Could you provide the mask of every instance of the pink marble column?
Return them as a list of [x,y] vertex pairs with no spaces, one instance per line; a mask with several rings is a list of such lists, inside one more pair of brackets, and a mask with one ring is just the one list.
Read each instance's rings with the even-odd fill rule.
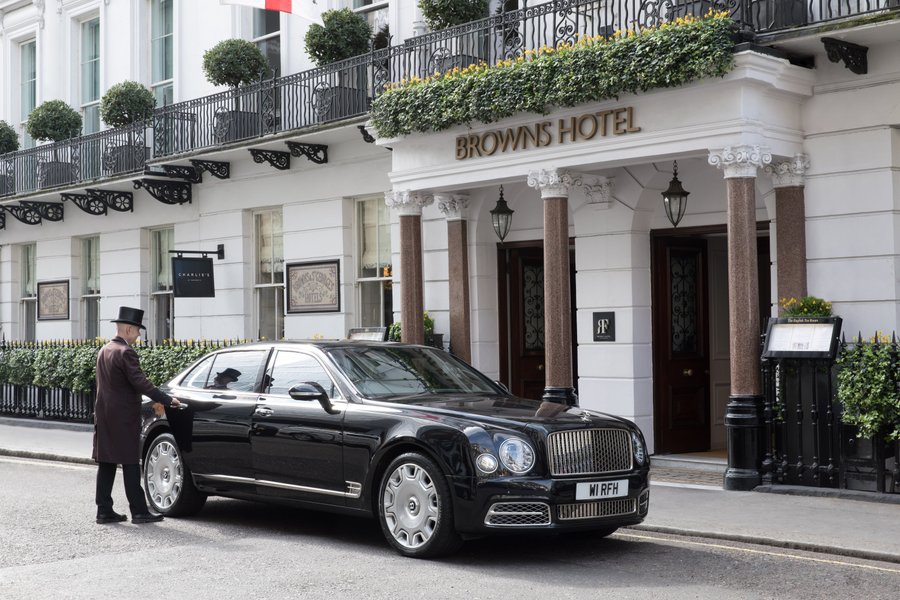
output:
[[776,163],[766,166],[765,171],[771,176],[775,190],[776,220],[776,256],[777,296],[779,300],[789,298],[801,298],[807,295],[806,247],[805,226],[805,196],[804,191],[805,175],[809,167],[808,157],[803,154],[796,154],[793,159]]
[[568,199],[570,188],[578,181],[566,172],[555,170],[532,171],[528,177],[528,185],[539,190],[544,203],[544,302],[546,383],[543,397],[543,401],[572,405],[578,403],[574,392],[572,360],[571,301],[569,262],[569,240]]
[[471,335],[467,225],[466,212],[468,205],[468,194],[449,194],[449,195],[434,196],[438,206],[447,219],[449,283],[450,348],[453,354],[467,362],[471,363]]
[[401,302],[400,313],[402,328],[401,340],[406,343],[424,344],[424,325],[423,321],[424,301],[421,218],[422,208],[433,202],[433,196],[425,192],[403,192],[386,192],[386,205],[399,213],[400,229],[400,298]]

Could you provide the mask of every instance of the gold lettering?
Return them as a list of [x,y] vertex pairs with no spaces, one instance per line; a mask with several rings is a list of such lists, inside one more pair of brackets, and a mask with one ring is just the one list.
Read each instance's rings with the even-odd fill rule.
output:
[[[496,153],[499,144],[498,139],[498,135],[496,131],[490,131],[483,134],[481,138],[481,149],[484,154],[490,156]],[[488,149],[488,141],[491,140],[490,149]]]
[[505,152],[511,148],[514,151],[519,150],[520,143],[524,149],[525,143],[524,137],[527,130],[528,131],[527,127],[523,126],[519,126],[514,131],[512,128],[508,128],[504,131],[499,133],[498,136],[502,143],[502,147],[501,151]]
[[536,127],[539,128],[539,137],[538,146],[549,146],[552,142],[553,137],[551,131],[552,126],[552,122],[548,121],[538,123]]
[[456,160],[463,160],[469,157],[469,154],[467,144],[467,140],[466,136],[458,136],[456,139],[456,155],[455,153]]
[[481,155],[479,141],[479,136],[475,135],[468,135],[469,145],[469,157],[476,155],[480,157]]
[[626,121],[627,123],[626,132],[640,132],[642,127],[633,127],[633,107],[628,106],[626,110],[627,110],[627,117]]
[[[587,114],[578,118],[578,133],[582,139],[592,139],[596,134],[598,127],[597,121],[595,116],[591,114]],[[586,121],[590,124],[590,129],[586,132],[583,126]]]
[[565,126],[565,119],[558,119],[558,143],[561,144],[565,143],[564,137],[568,134],[571,138],[571,141],[575,141],[576,137],[576,117],[569,117],[569,126]]
[[626,133],[626,131],[624,127],[626,123],[626,108],[620,108],[614,110],[614,129],[613,133],[616,135],[620,135]]
[[607,117],[614,112],[611,110],[606,110],[595,113],[599,120],[599,127],[601,136],[607,136]]

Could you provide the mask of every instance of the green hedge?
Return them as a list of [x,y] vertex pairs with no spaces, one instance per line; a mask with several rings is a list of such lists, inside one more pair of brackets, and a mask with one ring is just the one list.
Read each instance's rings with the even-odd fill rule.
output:
[[483,64],[436,74],[425,79],[416,78],[389,86],[372,102],[371,123],[381,137],[394,137],[415,132],[441,131],[451,127],[475,122],[490,123],[524,112],[547,114],[555,107],[564,107],[616,98],[621,94],[679,86],[701,78],[725,76],[733,67],[734,23],[725,13],[711,13],[704,19],[684,18],[639,32],[616,32],[611,39],[583,37],[575,44],[562,44],[556,48],[545,47],[510,60],[502,60],[493,66]]
[[857,427],[859,436],[865,438],[881,435],[887,442],[900,441],[900,352],[896,343],[880,334],[867,341],[860,339],[842,348],[837,361],[839,369],[837,375],[837,396],[842,408],[842,421]]
[[[6,383],[68,389],[77,392],[87,392],[93,390],[97,354],[104,342],[68,342],[6,343],[0,347],[0,384]],[[163,384],[189,364],[208,353],[222,347],[243,342],[239,340],[211,341],[178,341],[168,340],[160,344],[137,344],[135,349],[140,359],[141,366],[150,381],[157,385]]]

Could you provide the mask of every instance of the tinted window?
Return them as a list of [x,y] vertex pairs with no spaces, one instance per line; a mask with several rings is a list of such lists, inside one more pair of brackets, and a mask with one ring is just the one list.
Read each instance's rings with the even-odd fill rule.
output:
[[181,385],[185,387],[198,388],[204,388],[213,362],[214,356],[208,356],[192,368],[182,380]]
[[302,353],[287,351],[278,351],[268,378],[269,386],[267,393],[287,395],[290,388],[300,383],[315,382],[322,386],[330,398],[336,398],[340,396],[332,380],[318,361],[314,357]]
[[208,389],[225,390],[251,392],[255,390],[260,369],[268,353],[268,350],[255,350],[251,351],[236,351],[224,352],[217,354],[206,387]]

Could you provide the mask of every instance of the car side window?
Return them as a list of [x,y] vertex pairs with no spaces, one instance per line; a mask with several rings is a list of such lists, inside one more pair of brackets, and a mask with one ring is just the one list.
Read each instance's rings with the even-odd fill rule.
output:
[[267,350],[251,350],[247,351],[234,351],[222,352],[215,355],[213,365],[204,389],[225,390],[243,392],[251,392],[255,390],[257,379],[268,352]]
[[206,387],[206,383],[210,372],[214,357],[210,355],[193,367],[182,379],[180,385],[184,387],[196,388],[201,389]]
[[284,351],[278,351],[267,377],[269,386],[265,393],[272,394],[287,395],[290,388],[300,383],[309,382],[315,382],[322,386],[331,399],[340,398],[340,394],[329,375],[318,361],[312,356],[298,352]]

